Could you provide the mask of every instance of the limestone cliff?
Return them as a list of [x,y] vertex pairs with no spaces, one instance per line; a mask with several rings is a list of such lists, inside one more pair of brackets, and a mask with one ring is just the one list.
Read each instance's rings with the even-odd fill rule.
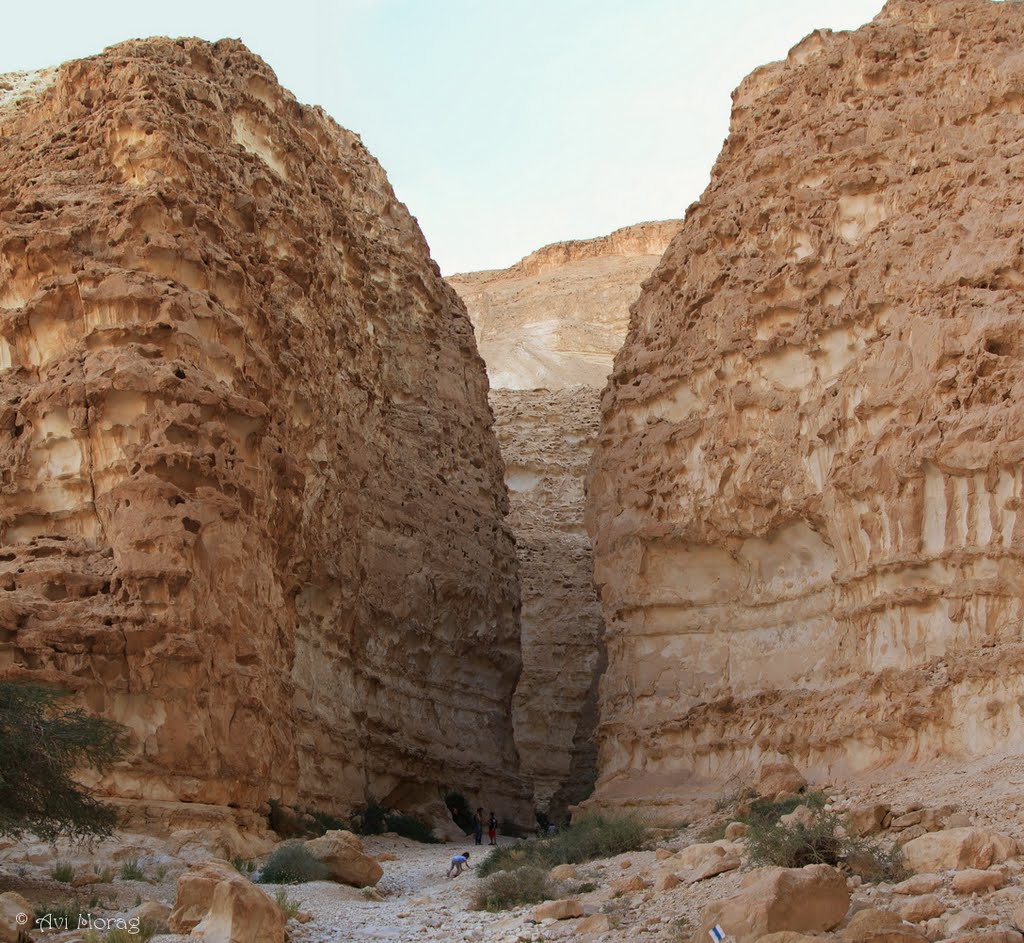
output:
[[463,298],[476,328],[481,353],[487,363],[492,388],[557,390],[576,385],[602,388],[627,328],[629,306],[635,301],[640,283],[648,276],[681,223],[677,220],[640,223],[597,239],[562,242],[539,249],[508,269],[455,275],[447,279]]
[[135,752],[131,764],[102,785],[120,796],[253,807],[271,797],[339,810],[367,796],[451,786],[511,805],[522,796],[509,713],[520,664],[514,548],[503,520],[507,499],[486,396],[487,380],[463,306],[439,276],[419,229],[357,137],[279,87],[271,70],[236,41],[131,41],[44,75],[4,81],[0,134],[0,666],[7,676],[55,680],[78,692],[83,703],[130,726]]
[[705,787],[713,791],[765,755],[785,754],[809,773],[837,775],[893,763],[1022,747],[1024,516],[1020,515],[1024,450],[1024,390],[1022,209],[1017,188],[1024,171],[1019,144],[1024,127],[1024,5],[981,0],[895,0],[870,24],[852,34],[813,33],[782,61],[757,70],[736,90],[730,133],[706,190],[643,291],[602,403],[602,428],[591,473],[588,515],[608,632],[608,670],[602,683],[599,801],[679,801]]
[[597,429],[599,392],[627,326],[629,306],[680,222],[639,223],[598,239],[558,243],[536,251],[507,270],[455,276],[448,280],[462,294],[479,335],[492,385],[491,400],[510,493],[510,524],[515,532],[522,590],[522,675],[513,701],[516,742],[533,787],[536,806],[557,818],[591,791],[594,777],[597,682],[604,667],[603,622],[592,580],[593,558],[583,523],[584,481]]

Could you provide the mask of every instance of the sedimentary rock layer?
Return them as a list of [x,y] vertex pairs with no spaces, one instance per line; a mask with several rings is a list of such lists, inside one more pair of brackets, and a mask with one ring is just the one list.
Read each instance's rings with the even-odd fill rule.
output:
[[568,804],[588,795],[593,785],[596,754],[595,733],[598,679],[603,666],[603,623],[593,582],[590,540],[583,527],[584,481],[598,424],[598,397],[591,387],[579,387],[554,391],[492,390],[496,433],[505,459],[510,501],[509,521],[516,538],[522,593],[521,632],[523,671],[513,699],[515,736],[524,771],[532,781],[536,806],[558,817]]
[[707,189],[645,288],[602,403],[602,428],[590,479],[588,525],[596,536],[596,573],[608,626],[608,670],[602,685],[599,800],[675,802],[704,784],[714,789],[764,755],[783,753],[808,772],[836,774],[903,761],[1022,747],[1024,518],[1020,513],[1024,451],[1024,391],[1022,205],[1024,110],[1024,6],[983,0],[893,0],[872,23],[851,34],[813,33],[779,62],[753,72],[735,92],[731,129]]
[[509,713],[520,665],[514,548],[503,522],[506,498],[486,394],[487,380],[463,306],[440,277],[417,226],[358,137],[280,88],[269,68],[236,41],[132,41],[44,76],[7,82],[0,131],[0,661],[4,675],[59,681],[78,692],[83,702],[131,728],[135,756],[104,787],[127,797],[255,806],[272,796],[333,809],[419,784],[487,789],[494,800],[521,796]]
[[602,388],[627,328],[629,306],[636,300],[640,283],[648,276],[681,223],[677,220],[639,223],[600,238],[557,243],[538,250],[508,269],[455,275],[447,279],[464,300],[477,332],[481,353],[487,363],[492,387],[515,389],[558,389],[578,385]]

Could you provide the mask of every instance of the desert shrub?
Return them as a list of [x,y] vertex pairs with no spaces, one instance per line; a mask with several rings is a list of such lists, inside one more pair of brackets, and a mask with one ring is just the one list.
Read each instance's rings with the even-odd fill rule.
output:
[[797,808],[802,805],[806,806],[816,813],[823,811],[827,797],[822,791],[810,791],[803,794],[794,796],[779,803],[767,798],[758,798],[750,801],[745,812],[739,815],[737,820],[752,825],[759,823],[769,823],[777,821],[781,816],[790,814]]
[[87,768],[105,770],[124,756],[126,748],[125,727],[64,703],[67,692],[40,684],[5,681],[0,682],[0,836],[18,837],[28,831],[47,841],[63,835],[77,841],[109,837],[117,823],[116,809],[96,801],[74,777],[76,770]]
[[494,912],[511,909],[519,906],[538,903],[558,897],[557,885],[550,881],[545,868],[534,866],[523,866],[510,871],[502,871],[491,875],[475,889],[473,899],[473,909]]
[[279,888],[276,893],[275,900],[287,920],[294,918],[300,911],[300,904],[292,898],[284,888]]
[[468,801],[462,793],[452,790],[445,795],[445,803],[456,824],[467,834],[471,833],[474,829],[473,814]]
[[162,932],[158,926],[146,921],[141,921],[137,929],[115,929],[102,933],[96,930],[91,930],[86,933],[83,939],[83,943],[141,943],[148,943],[157,932]]
[[114,879],[115,873],[111,867],[107,866],[102,869],[99,876],[100,878],[100,883],[107,884],[111,883]]
[[273,851],[260,873],[260,882],[271,884],[291,884],[322,880],[328,878],[329,870],[325,863],[320,861],[300,842],[286,842]]
[[71,884],[75,877],[75,868],[70,862],[58,862],[51,870],[51,876],[53,880],[63,883]]
[[373,835],[394,832],[404,837],[424,843],[434,843],[438,840],[432,836],[430,826],[414,816],[388,809],[372,797],[367,803],[353,814],[351,827],[354,832],[361,835]]
[[36,924],[43,930],[56,928],[73,930],[78,929],[80,915],[86,913],[77,901],[72,902],[60,904],[56,903],[36,907],[33,915],[36,921],[43,921],[43,924]]
[[120,875],[122,880],[135,880],[137,881],[145,879],[145,872],[143,866],[138,858],[130,858],[125,860],[122,864]]
[[401,813],[389,812],[385,818],[387,831],[392,831],[404,837],[423,843],[431,844],[439,842],[433,835],[429,825],[413,816]]
[[843,865],[869,881],[898,880],[905,876],[902,861],[902,851],[898,848],[889,849],[869,839],[856,838],[847,834],[843,816],[816,806],[808,823],[798,822],[789,825],[782,823],[778,817],[771,819],[758,817],[750,818],[745,839],[751,862],[756,865],[773,865],[790,868],[814,864]]
[[639,848],[646,840],[646,828],[639,820],[631,816],[612,818],[594,815],[583,818],[550,837],[494,849],[477,869],[481,878],[502,871],[531,867],[549,869],[559,864],[584,862],[598,858],[610,857]]
[[327,831],[336,830],[348,830],[351,824],[345,820],[324,811],[312,809],[307,809],[305,813],[313,819],[312,824],[309,829],[310,833],[316,836],[323,836]]
[[255,870],[255,862],[251,860],[242,858],[241,856],[236,856],[232,859],[232,863],[236,870],[243,874],[252,874]]

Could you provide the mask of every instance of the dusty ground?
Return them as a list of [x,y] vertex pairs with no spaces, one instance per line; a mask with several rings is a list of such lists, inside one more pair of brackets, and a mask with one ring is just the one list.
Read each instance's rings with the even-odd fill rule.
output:
[[[533,922],[531,906],[496,915],[471,910],[472,893],[480,881],[472,871],[453,881],[445,880],[449,856],[465,848],[454,845],[423,845],[392,835],[365,839],[370,854],[395,857],[382,863],[386,872],[375,894],[324,882],[288,887],[287,894],[312,916],[308,923],[289,922],[289,931],[295,943],[348,943],[352,941],[474,941],[498,943],[578,939],[600,943],[638,938],[653,943],[679,943],[690,940],[702,907],[735,891],[744,872],[732,872],[695,884],[658,892],[650,885],[661,873],[678,870],[670,858],[657,858],[657,848],[676,851],[698,840],[701,832],[715,823],[711,816],[655,843],[650,849],[580,866],[575,881],[596,883],[598,889],[579,897],[587,913],[606,913],[611,927],[605,932],[583,936],[577,931],[578,921]],[[125,913],[142,900],[173,903],[176,879],[187,862],[160,852],[157,840],[127,836],[72,858],[65,848],[54,852],[46,846],[23,844],[0,849],[0,891],[17,890],[35,904],[62,904],[87,910],[94,900],[103,914]],[[1008,756],[980,761],[940,764],[924,772],[889,770],[884,776],[866,777],[829,787],[840,804],[880,799],[899,809],[918,802],[929,808],[953,803],[977,825],[1010,834],[1024,843],[1024,756]],[[988,896],[957,896],[946,890],[940,892],[952,915],[971,914],[993,926],[1011,927],[1011,912],[1024,901],[1024,863],[1014,860],[1001,867],[1008,886]],[[74,859],[77,874],[112,868],[114,879],[76,889],[53,880],[50,873],[56,860]],[[901,901],[884,885],[855,887],[852,911],[870,905],[898,909]],[[128,856],[139,856],[148,880],[123,882],[118,875],[121,863]],[[619,893],[614,884],[637,874],[649,885],[640,891]],[[81,940],[81,934],[65,933],[44,937],[64,941]],[[467,843],[477,866],[487,850]],[[166,943],[189,939],[165,935],[154,939]],[[265,888],[273,896],[278,888],[268,884]]]

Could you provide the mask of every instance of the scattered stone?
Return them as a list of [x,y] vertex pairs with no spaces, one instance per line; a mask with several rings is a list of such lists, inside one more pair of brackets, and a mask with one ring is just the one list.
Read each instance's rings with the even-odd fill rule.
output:
[[748,825],[741,822],[732,822],[725,828],[725,838],[731,841],[735,841],[736,839],[745,837],[748,831]]
[[809,828],[814,823],[814,814],[808,806],[804,805],[799,805],[790,813],[780,816],[780,822],[785,826],[791,828],[801,825]]
[[555,881],[565,881],[577,878],[577,870],[575,866],[567,863],[558,865],[552,868],[549,873],[549,877]]
[[947,917],[945,926],[946,932],[950,936],[967,931],[990,926],[997,921],[990,916],[968,911],[964,911]]
[[675,853],[665,848],[658,848],[655,853],[656,860],[665,860],[675,857]]
[[1017,843],[1009,836],[973,827],[963,827],[932,832],[913,839],[903,846],[904,861],[907,867],[915,871],[959,870],[966,869],[986,869],[993,864],[1003,862],[1017,854]]
[[886,803],[876,803],[868,805],[858,806],[847,811],[847,825],[849,833],[857,838],[875,834],[881,831],[891,808]]
[[76,875],[72,881],[72,886],[76,888],[102,883],[101,877],[93,872],[85,872],[79,875]]
[[896,840],[897,845],[902,846],[928,833],[928,829],[923,824],[917,824],[908,827],[898,833]]
[[727,854],[707,859],[695,869],[686,875],[687,882],[691,884],[740,867],[741,859],[736,855]]
[[900,907],[899,914],[902,919],[914,923],[919,923],[943,915],[946,911],[946,907],[939,897],[933,894],[923,894],[925,895],[910,898]]
[[645,889],[645,883],[641,875],[637,874],[630,877],[621,879],[612,883],[611,887],[613,892],[620,895],[639,892]]
[[958,894],[964,894],[985,893],[996,890],[1002,887],[1004,883],[1004,876],[998,871],[991,870],[967,869],[954,874],[951,884],[953,891]]
[[654,885],[655,890],[661,892],[668,891],[682,883],[679,877],[672,871],[660,873],[656,878]]
[[826,865],[812,865],[801,869],[769,868],[755,870],[746,876],[737,892],[726,899],[712,903],[702,911],[700,939],[705,940],[711,928],[717,924],[728,927],[732,943],[753,943],[763,935],[783,930],[810,931],[831,930],[841,922],[849,908],[850,896],[845,879],[839,871]]
[[892,819],[889,827],[892,829],[904,829],[921,823],[923,816],[922,811],[915,811],[902,814]]
[[619,867],[624,870],[629,869],[632,865],[632,861],[629,859],[624,859],[619,862]]
[[612,929],[610,920],[608,916],[604,914],[594,914],[581,920],[574,928],[576,932],[580,934],[593,933],[602,933],[607,932]]
[[900,895],[917,895],[933,893],[944,884],[942,876],[935,874],[922,873],[913,876],[899,883],[893,887],[893,893]]
[[857,912],[840,934],[840,938],[846,943],[927,943],[927,938],[917,929],[893,912],[874,908],[867,908]]
[[580,900],[573,898],[549,901],[536,905],[532,912],[532,918],[538,922],[547,919],[562,920],[578,918],[584,916],[584,910]]

